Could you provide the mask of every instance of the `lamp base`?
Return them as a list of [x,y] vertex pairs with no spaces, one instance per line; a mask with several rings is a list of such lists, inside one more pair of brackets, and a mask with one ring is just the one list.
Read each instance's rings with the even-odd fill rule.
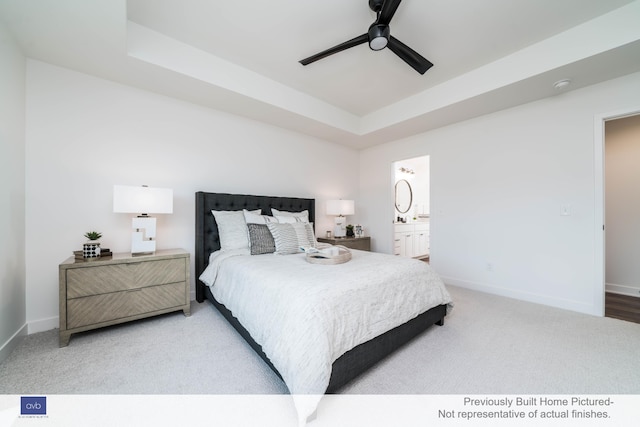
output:
[[132,232],[132,239],[131,254],[134,256],[154,254],[156,249],[156,244],[155,240],[144,240],[143,233],[141,232]]
[[131,247],[131,252],[134,256],[154,254],[156,248],[156,243],[154,239],[156,234],[156,218],[145,216],[134,217],[132,221],[132,226],[134,230],[132,234]]
[[346,236],[346,232],[345,223],[346,218],[343,216],[338,216],[335,218],[334,237],[338,238]]

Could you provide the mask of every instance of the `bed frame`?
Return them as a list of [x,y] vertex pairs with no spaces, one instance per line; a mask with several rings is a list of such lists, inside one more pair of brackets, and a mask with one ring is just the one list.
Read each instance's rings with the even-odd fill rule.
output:
[[[210,253],[221,248],[216,221],[210,210],[246,210],[262,209],[263,214],[270,214],[272,208],[284,211],[297,211],[308,210],[311,223],[315,220],[315,199],[243,195],[220,193],[196,192],[196,211],[195,258],[196,278],[200,276],[206,267]],[[443,326],[446,313],[446,305],[439,305],[411,320],[371,340],[359,345],[338,358],[332,365],[332,373],[326,393],[334,393],[351,380],[434,324]],[[259,344],[255,342],[248,332],[225,306],[216,301],[208,287],[200,281],[196,280],[196,300],[201,303],[206,299],[210,300],[213,304],[277,375],[282,378]]]

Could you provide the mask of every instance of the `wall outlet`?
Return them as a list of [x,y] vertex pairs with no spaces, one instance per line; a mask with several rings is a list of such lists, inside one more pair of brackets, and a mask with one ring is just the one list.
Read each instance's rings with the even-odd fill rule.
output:
[[492,263],[488,262],[486,264],[486,270],[490,272],[493,272],[494,271],[494,267]]
[[561,210],[560,215],[563,216],[570,216],[571,214],[571,205],[569,204],[562,204],[561,206]]

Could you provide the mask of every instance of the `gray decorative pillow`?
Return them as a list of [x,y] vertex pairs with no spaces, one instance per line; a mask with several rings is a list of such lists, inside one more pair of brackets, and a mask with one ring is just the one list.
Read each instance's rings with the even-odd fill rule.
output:
[[261,254],[274,253],[276,250],[275,242],[273,237],[266,224],[259,224],[249,223],[247,225],[249,233],[250,249],[252,255],[257,255]]

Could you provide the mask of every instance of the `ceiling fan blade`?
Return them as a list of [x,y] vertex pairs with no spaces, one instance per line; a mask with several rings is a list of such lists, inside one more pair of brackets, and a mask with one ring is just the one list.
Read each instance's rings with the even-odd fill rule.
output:
[[335,46],[326,50],[304,59],[299,61],[303,65],[307,65],[311,63],[324,58],[331,55],[350,48],[364,43],[368,42],[368,34],[366,33],[364,34]]
[[391,35],[387,47],[399,57],[418,72],[423,75],[427,70],[433,66],[433,64],[425,58],[403,43]]
[[382,6],[380,13],[376,22],[383,25],[389,25],[389,24],[402,0],[385,0]]

